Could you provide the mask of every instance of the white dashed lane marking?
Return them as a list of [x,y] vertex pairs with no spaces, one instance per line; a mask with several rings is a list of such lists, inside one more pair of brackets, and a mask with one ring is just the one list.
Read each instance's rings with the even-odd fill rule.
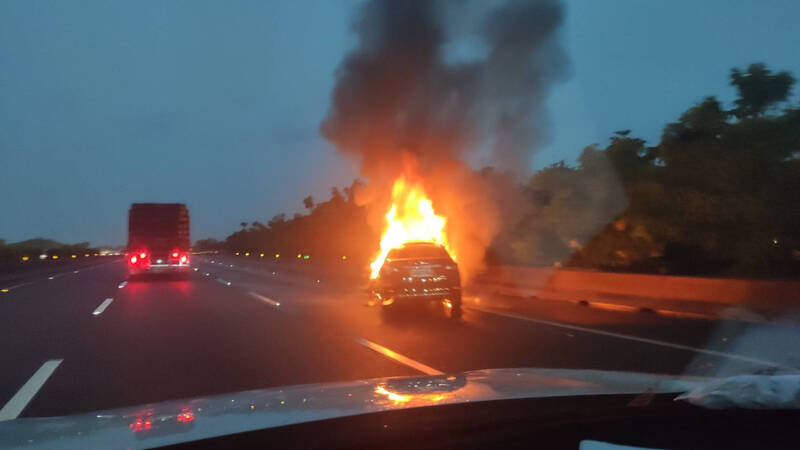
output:
[[265,296],[259,294],[255,292],[249,292],[249,296],[250,295],[256,298],[273,306],[278,307],[281,305],[280,302],[274,300]]
[[416,361],[385,347],[362,338],[355,338],[356,342],[395,361],[405,365],[428,375],[441,375],[444,373],[417,361]]
[[105,309],[110,305],[113,300],[113,298],[106,298],[93,312],[92,314],[96,316],[102,314]]
[[0,289],[0,292],[6,293],[14,289],[27,285],[32,284],[32,282],[24,282],[26,283],[22,283],[14,285],[4,288]]
[[0,410],[0,421],[4,421],[16,419],[29,403],[60,364],[63,360],[59,359],[57,360],[49,360],[44,363],[7,403]]

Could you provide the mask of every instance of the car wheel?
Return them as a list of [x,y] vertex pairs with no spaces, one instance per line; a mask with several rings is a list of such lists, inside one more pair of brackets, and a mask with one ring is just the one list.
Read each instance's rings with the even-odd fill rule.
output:
[[397,320],[399,315],[398,310],[398,305],[394,302],[388,305],[380,305],[381,315],[384,321],[391,322]]
[[367,305],[370,306],[375,306],[380,304],[378,297],[374,291],[369,291],[367,295]]
[[459,294],[454,296],[450,301],[452,306],[450,309],[450,318],[455,319],[460,319],[463,313],[462,306],[461,296],[459,292]]

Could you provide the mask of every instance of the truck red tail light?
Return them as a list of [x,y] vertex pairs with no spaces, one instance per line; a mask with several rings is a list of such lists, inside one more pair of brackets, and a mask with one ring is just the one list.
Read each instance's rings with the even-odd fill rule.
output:
[[174,251],[171,255],[173,259],[178,259],[179,255],[180,254],[176,251]]
[[128,260],[131,265],[142,265],[147,264],[148,260],[148,256],[147,250],[139,250],[134,252],[129,256]]
[[150,430],[152,429],[152,419],[149,417],[145,418],[138,418],[132,423],[129,426],[130,429],[135,432],[140,432]]
[[193,413],[190,409],[186,408],[183,408],[181,412],[177,415],[177,421],[181,423],[185,423],[192,422],[195,418]]
[[188,255],[184,254],[185,255],[181,255],[180,259],[180,263],[184,264],[188,263]]

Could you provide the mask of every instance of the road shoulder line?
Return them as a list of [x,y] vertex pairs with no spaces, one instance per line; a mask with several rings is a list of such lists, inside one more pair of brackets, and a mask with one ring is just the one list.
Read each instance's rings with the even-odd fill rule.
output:
[[532,318],[517,314],[491,310],[473,306],[465,307],[465,308],[487,314],[545,325],[611,337],[675,349],[725,358],[738,360],[761,366],[774,367],[790,370],[797,373],[800,369],[783,365],[775,362],[737,354],[705,349],[686,345],[612,332],[600,330],[592,328],[552,321]]

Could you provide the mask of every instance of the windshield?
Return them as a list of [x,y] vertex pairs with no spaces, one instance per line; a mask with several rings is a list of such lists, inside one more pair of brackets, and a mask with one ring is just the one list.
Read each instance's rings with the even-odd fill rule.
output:
[[[20,418],[60,416],[259,389],[393,377],[458,376],[472,370],[528,368],[596,370],[699,377],[792,374],[800,369],[800,109],[797,34],[798,1],[519,1],[397,0],[158,2],[6,0],[0,3],[0,153],[0,424]],[[389,407],[423,404],[384,383],[374,397]],[[446,263],[383,264],[405,258],[453,258]],[[170,420],[189,420],[199,412],[186,402]],[[146,416],[131,417],[131,434],[147,429]],[[450,397],[426,390],[423,403]],[[463,376],[458,392],[473,392]]]

